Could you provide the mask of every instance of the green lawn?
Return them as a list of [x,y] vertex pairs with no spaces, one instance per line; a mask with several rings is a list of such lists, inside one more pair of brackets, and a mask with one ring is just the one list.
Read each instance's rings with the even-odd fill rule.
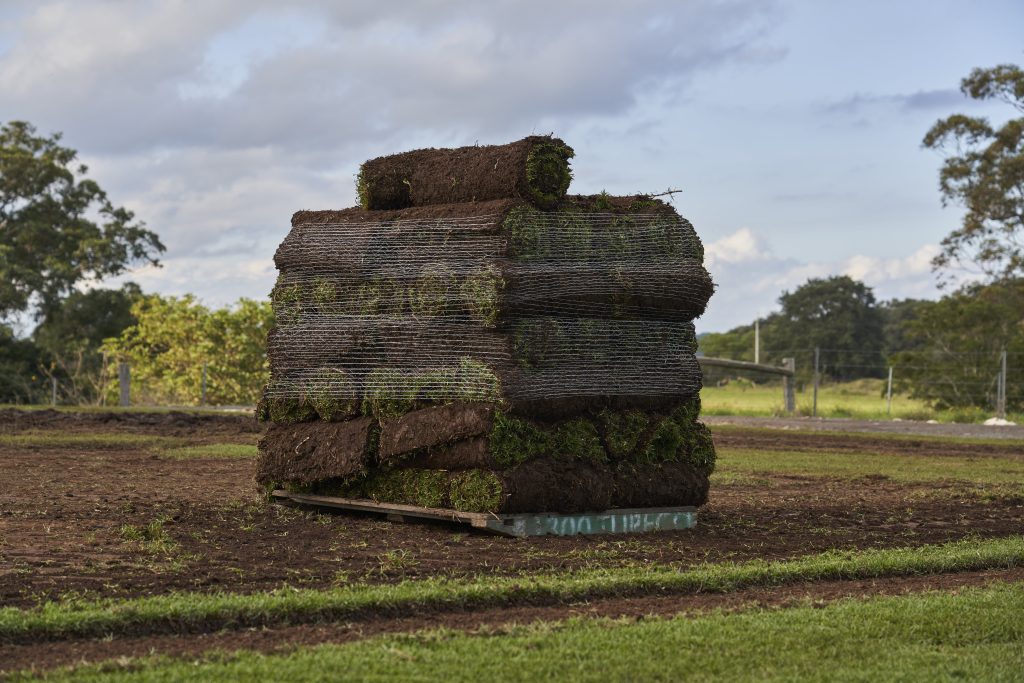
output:
[[[995,412],[979,409],[966,409],[954,411],[938,411],[929,407],[925,402],[902,395],[893,395],[891,416],[887,411],[886,400],[882,392],[884,385],[883,380],[860,380],[842,384],[827,384],[820,387],[818,401],[818,416],[837,418],[926,420],[933,419],[943,422],[979,422],[993,416]],[[732,382],[722,387],[707,386],[701,391],[702,413],[710,415],[785,416],[781,384],[754,385],[744,382]],[[809,385],[796,393],[797,415],[808,416],[812,414],[813,392]],[[1008,418],[1024,425],[1024,415],[1011,413]]]
[[256,627],[277,624],[340,621],[362,614],[406,614],[415,609],[445,610],[500,606],[515,602],[530,604],[555,604],[628,595],[735,591],[746,587],[783,585],[809,581],[902,576],[1024,566],[1024,535],[990,540],[975,539],[911,548],[879,549],[822,553],[789,560],[706,564],[683,570],[663,565],[617,568],[508,577],[488,575],[463,579],[434,578],[387,585],[357,583],[328,590],[292,589],[252,593],[181,593],[121,600],[84,600],[50,601],[30,609],[0,608],[0,642],[33,642],[74,637],[95,637],[216,631],[222,628]]
[[845,600],[820,609],[809,606],[666,619],[622,620],[582,619],[473,633],[437,631],[377,637],[348,644],[303,648],[291,653],[267,655],[245,652],[209,657],[202,661],[157,659],[58,672],[51,679],[134,681],[204,680],[209,681],[266,680],[309,681],[332,680],[373,681],[771,681],[1020,681],[1024,664],[1024,584],[999,584],[952,594],[931,593],[864,600]]
[[187,445],[187,440],[183,438],[142,434],[122,433],[111,431],[84,432],[51,430],[31,430],[12,434],[4,434],[0,439],[0,445],[16,448],[104,450],[148,450],[178,448]]
[[174,459],[209,458],[231,459],[238,458],[255,458],[258,453],[257,446],[253,444],[223,443],[217,443],[165,449],[159,452],[159,456]]
[[847,478],[880,475],[899,481],[916,482],[929,482],[956,480],[978,485],[1010,485],[1024,491],[1024,458],[989,456],[933,456],[878,454],[860,452],[840,453],[719,448],[714,478],[728,478],[740,475],[765,474],[793,474],[805,476],[822,476]]

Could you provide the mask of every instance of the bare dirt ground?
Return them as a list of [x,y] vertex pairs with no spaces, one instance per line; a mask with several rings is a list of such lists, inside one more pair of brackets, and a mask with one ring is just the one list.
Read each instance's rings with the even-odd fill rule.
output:
[[[972,537],[997,537],[1020,533],[1024,526],[1024,498],[982,499],[956,481],[916,486],[878,477],[843,479],[768,474],[748,483],[713,483],[711,497],[694,530],[631,536],[511,539],[444,524],[395,524],[376,517],[321,513],[269,504],[255,492],[253,459],[166,459],[143,451],[14,446],[3,435],[31,430],[108,432],[179,436],[195,443],[255,443],[260,428],[248,417],[159,413],[117,418],[14,414],[0,410],[0,469],[6,478],[0,490],[0,606],[25,607],[66,595],[119,598],[184,590],[249,592],[285,586],[326,587],[354,581],[392,582],[407,578],[671,563],[681,567],[707,561],[786,558],[825,550],[907,546]],[[907,590],[1021,577],[1013,572],[868,582],[839,582],[794,588],[746,591],[734,595],[631,599],[573,606],[527,607],[454,614],[418,614],[351,625],[318,625],[210,635],[65,642],[4,648],[1,658],[8,672],[40,660],[52,665],[151,652],[193,654],[213,647],[270,649],[441,625],[466,627],[588,614],[637,616],[752,604],[780,605],[797,598],[830,599],[844,595]],[[926,441],[877,439],[811,432],[780,431],[778,438],[759,430],[726,430],[715,437],[721,446],[933,455],[959,453]],[[977,444],[977,455],[1018,457],[1013,446]],[[128,528],[153,530],[145,542],[126,532]]]
[[795,418],[740,416],[721,416],[705,415],[700,419],[710,426],[722,425],[789,430],[859,432],[920,435],[924,436],[1024,440],[1024,425],[1006,426],[988,426],[977,424],[941,423],[932,424],[924,422],[890,420],[886,421],[860,420],[844,418]]

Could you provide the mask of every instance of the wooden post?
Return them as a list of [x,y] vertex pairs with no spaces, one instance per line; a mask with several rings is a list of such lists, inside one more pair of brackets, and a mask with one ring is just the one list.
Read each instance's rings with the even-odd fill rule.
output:
[[754,363],[759,364],[760,349],[759,336],[759,319],[755,319],[755,326],[754,330],[755,334]]
[[51,375],[51,405],[56,407],[57,403],[57,381],[55,376]]
[[815,347],[814,352],[814,379],[813,394],[812,417],[817,417],[817,406],[818,400],[819,380],[820,376],[819,371],[820,351],[819,347]]
[[888,371],[887,396],[887,414],[891,417],[892,396],[893,366],[889,366]]
[[201,390],[201,405],[206,405],[207,399],[207,372],[208,364],[204,361],[202,365]]
[[997,416],[1002,419],[1006,419],[1007,387],[1007,351],[1004,349],[1001,353],[999,380],[997,384]]
[[785,410],[789,413],[794,413],[796,408],[795,393],[795,358],[783,358],[783,367],[788,371],[783,380]]
[[130,368],[128,362],[122,361],[118,367],[119,391],[119,405],[122,407],[130,407]]

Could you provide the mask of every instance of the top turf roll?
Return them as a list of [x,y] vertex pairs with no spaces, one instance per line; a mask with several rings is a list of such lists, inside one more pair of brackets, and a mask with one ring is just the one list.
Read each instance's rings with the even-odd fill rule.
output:
[[573,150],[560,139],[548,136],[531,136],[522,140],[504,145],[472,146],[450,149],[424,149],[381,157],[367,161],[361,167],[357,181],[360,202],[364,209],[377,210],[403,209],[408,207],[514,198],[525,199],[542,208],[551,208],[565,196],[572,177],[568,161],[574,156]]

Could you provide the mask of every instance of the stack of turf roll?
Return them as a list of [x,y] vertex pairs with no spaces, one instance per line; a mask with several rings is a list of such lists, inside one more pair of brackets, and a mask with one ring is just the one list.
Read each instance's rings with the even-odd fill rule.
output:
[[298,212],[274,259],[281,274],[271,296],[277,323],[267,342],[272,375],[257,413],[270,424],[262,444],[257,480],[264,487],[471,512],[593,512],[611,509],[702,505],[716,456],[709,431],[699,422],[701,373],[695,358],[694,319],[703,313],[714,287],[703,265],[703,246],[689,223],[663,202],[646,196],[567,196],[573,150],[557,138],[534,136],[508,145],[420,150],[367,161],[358,175],[359,208]]

